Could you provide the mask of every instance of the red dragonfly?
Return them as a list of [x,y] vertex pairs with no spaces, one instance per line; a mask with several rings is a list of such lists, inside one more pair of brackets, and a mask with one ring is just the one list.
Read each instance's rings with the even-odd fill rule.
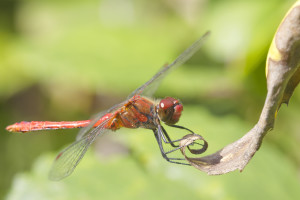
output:
[[[152,96],[161,81],[171,69],[178,67],[190,58],[202,45],[209,32],[206,32],[203,36],[182,53],[177,59],[170,64],[164,66],[148,81],[133,92],[126,100],[99,114],[94,120],[53,122],[51,121],[35,121],[27,122],[23,121],[6,127],[9,132],[26,132],[44,130],[76,128],[83,128],[79,133],[75,142],[59,153],[56,157],[48,177],[52,180],[60,180],[70,175],[79,163],[89,147],[96,137],[110,131],[115,131],[121,128],[143,128],[152,130],[159,146],[163,158],[172,163],[190,165],[177,160],[185,160],[181,158],[170,158],[166,155],[180,148],[173,143],[181,140],[171,140],[163,126],[161,125],[161,121],[170,126],[187,130],[194,133],[190,130],[182,126],[174,125],[178,122],[184,107],[178,100],[171,97],[167,97],[157,102],[145,96]],[[166,152],[164,150],[162,141],[176,148],[170,151]]]

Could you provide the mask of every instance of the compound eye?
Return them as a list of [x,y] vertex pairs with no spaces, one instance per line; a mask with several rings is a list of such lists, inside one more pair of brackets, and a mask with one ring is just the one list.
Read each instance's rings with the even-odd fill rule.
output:
[[179,103],[179,101],[171,97],[166,97],[160,101],[158,110],[158,114],[161,120],[167,124],[173,124],[177,123],[181,115],[181,113],[183,109],[182,104]]
[[159,107],[164,110],[168,110],[168,109],[173,107],[174,104],[172,100],[174,98],[168,97],[166,98],[161,100],[159,104]]

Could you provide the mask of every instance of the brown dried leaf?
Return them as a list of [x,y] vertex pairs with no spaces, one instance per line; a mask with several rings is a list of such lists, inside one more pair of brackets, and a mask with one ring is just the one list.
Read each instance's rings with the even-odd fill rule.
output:
[[287,104],[300,80],[300,58],[299,60],[300,52],[300,19],[299,15],[300,11],[300,1],[297,1],[288,12],[278,28],[278,29],[273,39],[272,44],[269,50],[267,61],[266,70],[268,87],[277,84],[281,84],[285,87],[283,96],[278,106],[278,110],[282,102]]
[[239,140],[229,145],[213,154],[203,157],[188,157],[186,154],[186,149],[191,144],[197,140],[202,140],[206,142],[201,136],[194,134],[187,135],[180,141],[180,146],[182,146],[181,151],[186,160],[193,166],[197,169],[207,173],[209,175],[217,175],[226,173],[237,169],[242,170],[248,162],[252,157],[259,147],[260,141],[258,131],[259,131],[256,127],[247,134]]
[[288,12],[278,29],[275,35],[268,54],[266,71],[267,77],[267,84],[268,90],[266,100],[258,122],[250,131],[241,138],[233,143],[228,145],[215,153],[204,157],[194,158],[188,157],[186,154],[186,148],[196,140],[199,139],[204,139],[194,135],[189,135],[183,138],[180,145],[182,145],[181,151],[186,160],[193,166],[198,169],[205,172],[210,175],[217,175],[227,173],[231,171],[238,170],[242,171],[260,147],[263,139],[267,132],[273,128],[277,111],[282,103],[288,103],[288,102],[300,80],[300,0],[298,0]]
[[[204,153],[207,149],[208,148],[208,144],[204,138],[200,135],[196,134],[188,134],[183,137],[180,142],[180,147],[184,147],[180,149],[182,151],[180,152],[185,152],[185,149],[188,148],[191,153],[194,154],[200,154]],[[204,143],[200,149],[191,149],[190,146],[194,144],[196,140],[200,140],[204,142]]]

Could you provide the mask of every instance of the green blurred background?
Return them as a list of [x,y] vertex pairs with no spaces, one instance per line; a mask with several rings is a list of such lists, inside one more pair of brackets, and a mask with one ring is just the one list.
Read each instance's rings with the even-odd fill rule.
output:
[[[131,92],[150,78],[165,62],[170,62],[207,30],[211,30],[212,34],[204,46],[191,60],[168,75],[154,97],[172,96],[180,99],[184,105],[184,112],[179,124],[188,127],[205,137],[209,143],[209,148],[206,154],[210,154],[239,138],[253,127],[257,121],[261,111],[266,93],[266,85],[264,69],[267,51],[275,31],[282,18],[294,1],[280,0],[200,0],[87,0],[83,1],[49,0],[2,0],[0,4],[0,167],[0,198],[16,199],[177,199],[295,199],[300,196],[299,166],[300,162],[299,146],[300,138],[299,110],[300,104],[300,93],[297,88],[288,107],[282,106],[277,119],[274,130],[267,135],[260,150],[242,173],[234,172],[220,176],[209,176],[191,167],[173,165],[163,160],[151,131],[147,130],[122,130],[97,140],[77,168],[72,176],[60,182],[48,181],[47,174],[55,155],[65,146],[73,141],[78,130],[46,131],[35,133],[19,134],[9,133],[4,129],[8,125],[19,121],[44,120],[60,121],[65,120],[82,120],[123,100]],[[174,139],[183,136],[175,133],[171,130]]]

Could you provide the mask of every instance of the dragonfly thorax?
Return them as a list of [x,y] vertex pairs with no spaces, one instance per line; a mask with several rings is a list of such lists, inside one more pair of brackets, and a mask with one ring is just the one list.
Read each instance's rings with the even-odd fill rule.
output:
[[183,107],[179,100],[175,99],[171,97],[167,97],[163,99],[162,99],[157,106],[157,112],[160,119],[162,121],[167,124],[172,125],[177,123],[178,122],[181,115],[182,110],[183,112]]

